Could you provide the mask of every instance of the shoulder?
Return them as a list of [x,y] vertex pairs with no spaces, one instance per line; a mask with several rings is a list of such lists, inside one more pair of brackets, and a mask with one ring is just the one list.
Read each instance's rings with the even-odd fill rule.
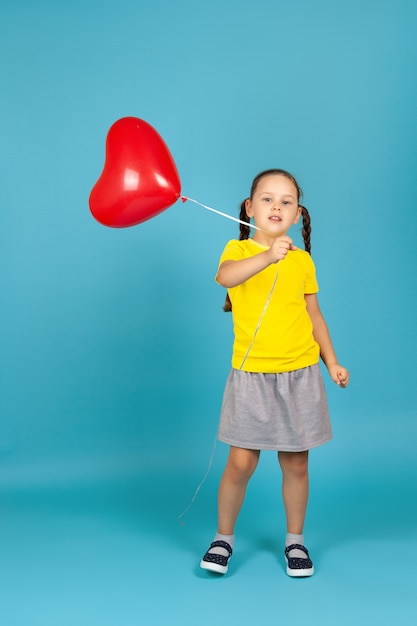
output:
[[313,269],[315,266],[314,262],[310,254],[304,250],[297,248],[297,250],[291,252],[291,258],[298,263],[304,267]]
[[248,256],[252,256],[256,251],[256,249],[253,249],[254,244],[251,239],[239,240],[233,239],[228,242],[225,247],[221,255],[221,262],[228,260],[237,260]]

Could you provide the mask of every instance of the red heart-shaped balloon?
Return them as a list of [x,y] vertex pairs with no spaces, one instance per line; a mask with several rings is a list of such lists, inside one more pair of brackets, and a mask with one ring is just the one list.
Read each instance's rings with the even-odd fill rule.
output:
[[90,193],[89,204],[91,212],[95,219],[105,226],[116,227],[126,227],[133,226],[153,217],[173,204],[180,196],[181,183],[175,163],[164,140],[150,124],[143,120],[133,117],[124,117],[113,123],[107,134],[105,163],[102,173]]

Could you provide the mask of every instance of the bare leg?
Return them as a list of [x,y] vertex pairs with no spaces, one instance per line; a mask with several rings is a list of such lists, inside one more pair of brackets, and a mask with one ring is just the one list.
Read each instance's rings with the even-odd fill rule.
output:
[[308,499],[309,482],[308,477],[308,451],[295,453],[285,452],[279,452],[278,457],[283,476],[282,491],[287,523],[287,532],[301,535],[303,531]]
[[260,452],[256,450],[249,450],[231,446],[228,459],[220,484],[218,496],[218,532],[225,535],[233,535],[236,521],[245,497],[246,490],[248,482],[253,473],[256,468],[259,458]]
[[[287,531],[285,555],[287,560],[287,574],[292,577],[307,577],[314,574],[314,567],[308,552],[304,547],[304,541],[302,537],[308,498],[308,451],[296,453],[279,452],[278,456],[283,475],[283,483],[282,490],[287,522]],[[295,543],[297,547],[292,547]]]
[[248,482],[256,467],[259,459],[260,451],[243,449],[231,446],[227,463],[220,483],[218,497],[218,531],[215,536],[215,540],[200,562],[200,567],[221,574],[227,573],[229,559],[232,553],[234,534],[234,527],[244,499]]

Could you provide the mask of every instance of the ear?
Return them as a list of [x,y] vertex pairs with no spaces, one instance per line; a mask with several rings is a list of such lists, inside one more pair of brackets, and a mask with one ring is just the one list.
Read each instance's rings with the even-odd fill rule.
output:
[[302,212],[302,208],[303,207],[299,206],[298,207],[295,219],[294,218],[293,224],[297,224],[300,218]]
[[245,206],[246,214],[248,217],[249,218],[253,217],[252,204],[250,198],[247,198],[245,202]]

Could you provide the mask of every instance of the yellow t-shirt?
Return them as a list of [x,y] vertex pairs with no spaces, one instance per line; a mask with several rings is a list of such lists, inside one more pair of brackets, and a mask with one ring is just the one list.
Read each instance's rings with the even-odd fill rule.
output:
[[[305,251],[298,249],[288,253],[285,259],[268,267],[245,282],[228,290],[231,302],[234,330],[234,339],[232,361],[233,368],[251,372],[278,373],[296,370],[319,363],[319,347],[313,336],[312,322],[307,312],[304,295],[318,292],[315,267],[310,255]],[[227,260],[238,260],[250,257],[267,249],[251,239],[239,241],[235,240],[229,241],[221,256],[219,265]],[[242,363],[250,346],[273,284],[278,271],[278,278],[267,308],[258,330],[252,347],[242,367]]]

